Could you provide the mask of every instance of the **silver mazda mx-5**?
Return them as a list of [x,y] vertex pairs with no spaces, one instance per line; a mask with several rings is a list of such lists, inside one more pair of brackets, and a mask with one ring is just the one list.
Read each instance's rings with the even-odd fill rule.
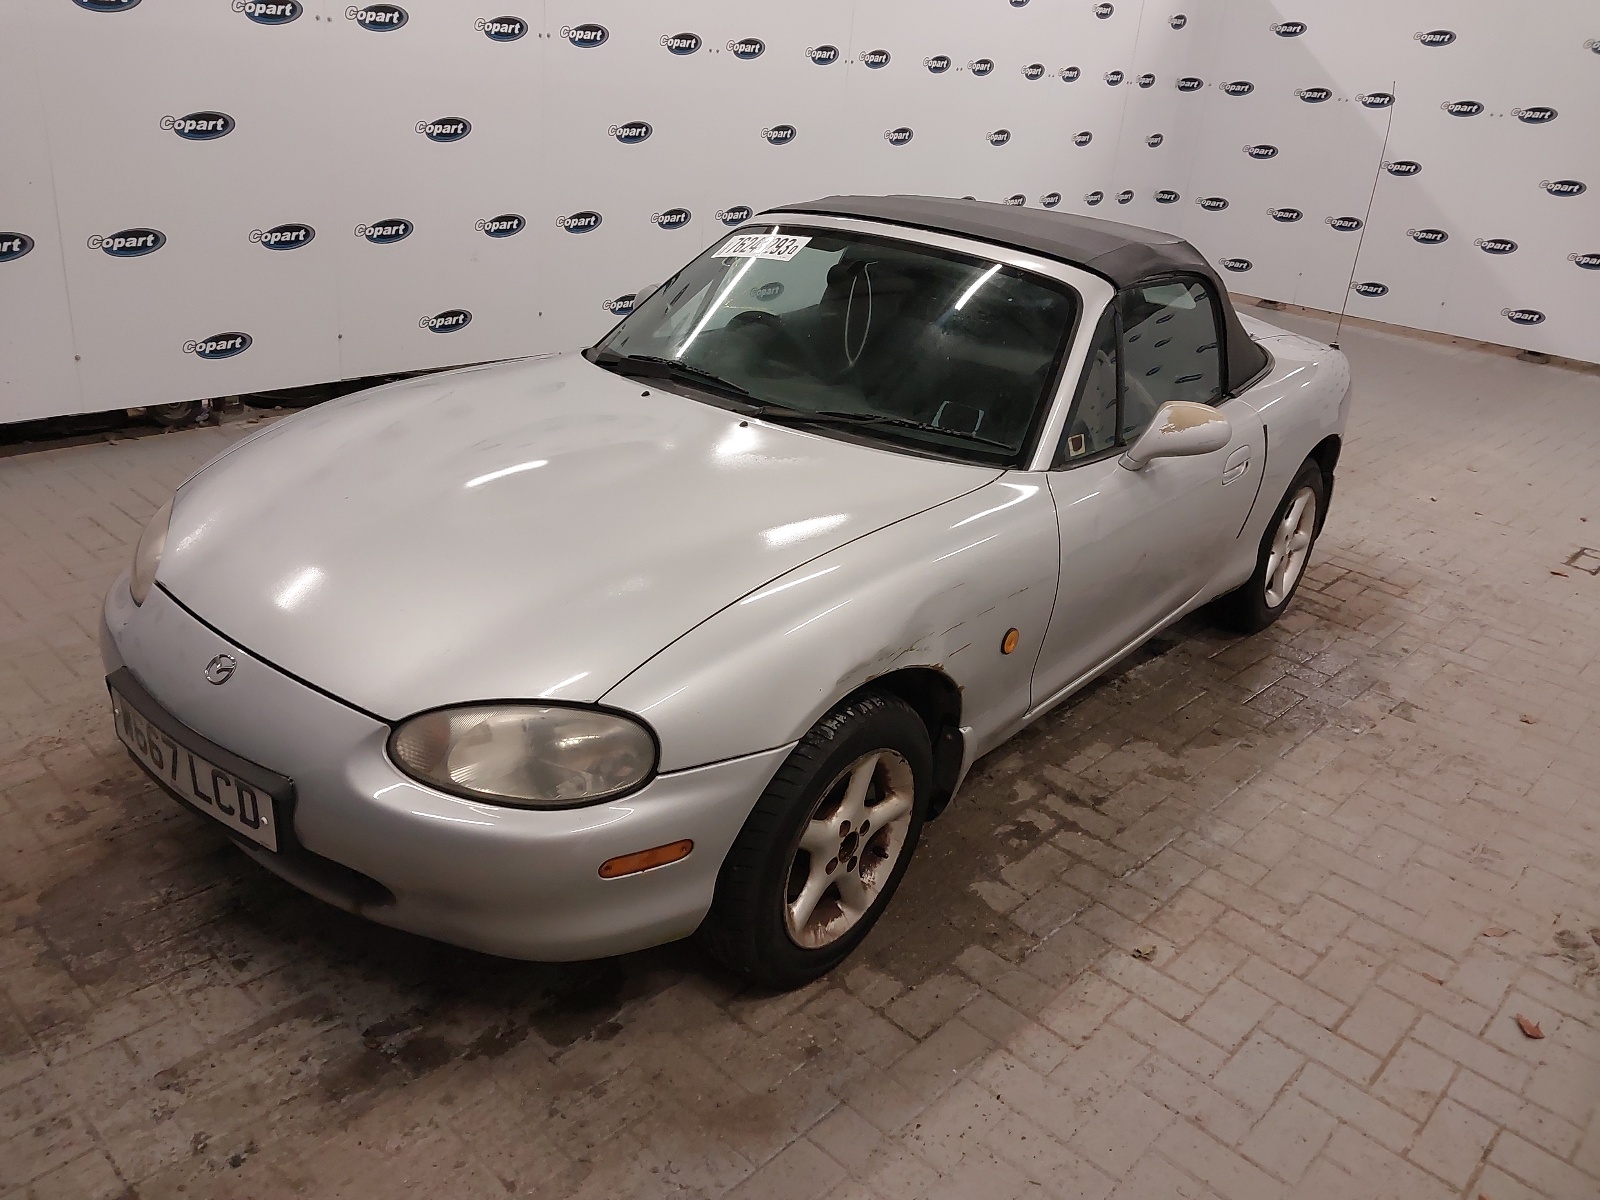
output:
[[1346,417],[1349,372],[1339,351],[1236,314],[1215,274],[1187,243],[1167,234],[1052,212],[944,198],[834,197],[757,215],[652,291],[598,345],[577,353],[454,370],[353,395],[271,425],[210,461],[155,515],[104,605],[103,651],[117,732],[141,766],[179,801],[216,822],[257,862],[324,900],[400,928],[504,956],[557,960],[607,956],[698,933],[716,957],[766,985],[793,986],[831,969],[864,938],[893,895],[926,823],[950,803],[972,763],[1170,623],[1203,604],[1246,633],[1274,621],[1290,602],[1325,515]]

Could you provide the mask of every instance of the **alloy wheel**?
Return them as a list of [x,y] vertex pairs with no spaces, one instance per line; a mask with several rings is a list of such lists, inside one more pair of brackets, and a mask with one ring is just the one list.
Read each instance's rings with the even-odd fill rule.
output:
[[915,793],[915,778],[909,762],[897,751],[885,748],[866,753],[843,771],[827,786],[802,831],[790,865],[785,900],[785,927],[791,940],[804,949],[820,949],[845,936],[870,910],[891,878],[904,849],[911,824]]
[[1277,608],[1283,604],[1293,590],[1304,569],[1314,532],[1317,513],[1316,495],[1311,487],[1303,487],[1297,492],[1274,534],[1265,573],[1265,599],[1269,608]]

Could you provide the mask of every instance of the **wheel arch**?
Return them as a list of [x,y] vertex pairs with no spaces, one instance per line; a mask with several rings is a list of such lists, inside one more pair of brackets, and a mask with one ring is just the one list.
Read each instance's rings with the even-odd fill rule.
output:
[[[901,699],[915,711],[927,729],[933,753],[933,788],[929,801],[928,816],[931,820],[947,807],[959,782],[966,742],[961,731],[962,689],[948,674],[934,667],[914,666],[895,670],[868,680],[851,695],[870,690],[885,691]],[[848,695],[838,703],[849,701]]]
[[1322,508],[1318,515],[1317,528],[1319,533],[1326,519],[1334,489],[1335,471],[1342,448],[1342,438],[1336,434],[1325,436],[1313,449],[1308,458],[1317,464],[1323,476],[1324,488],[1324,495]]

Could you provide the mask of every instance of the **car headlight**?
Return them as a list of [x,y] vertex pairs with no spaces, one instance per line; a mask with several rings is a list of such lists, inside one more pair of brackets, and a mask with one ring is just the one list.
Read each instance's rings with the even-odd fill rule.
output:
[[533,704],[481,704],[425,713],[400,723],[389,739],[389,755],[402,770],[424,784],[461,796],[523,807],[558,808],[591,803],[631,791],[649,779],[657,762],[656,738],[645,726],[620,714],[575,707]]
[[130,580],[130,591],[135,604],[142,605],[151,590],[163,552],[171,515],[172,503],[169,499],[151,518],[140,537],[134,552]]

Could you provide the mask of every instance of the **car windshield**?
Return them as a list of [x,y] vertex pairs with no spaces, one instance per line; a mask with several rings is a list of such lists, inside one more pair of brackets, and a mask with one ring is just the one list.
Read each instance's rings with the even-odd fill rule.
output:
[[1077,295],[1066,286],[1003,264],[901,241],[813,228],[768,225],[742,228],[707,251],[651,295],[587,356],[608,369],[674,380],[723,403],[765,418],[882,441],[902,448],[984,463],[1016,463],[1042,420],[1046,399],[1078,310]]

